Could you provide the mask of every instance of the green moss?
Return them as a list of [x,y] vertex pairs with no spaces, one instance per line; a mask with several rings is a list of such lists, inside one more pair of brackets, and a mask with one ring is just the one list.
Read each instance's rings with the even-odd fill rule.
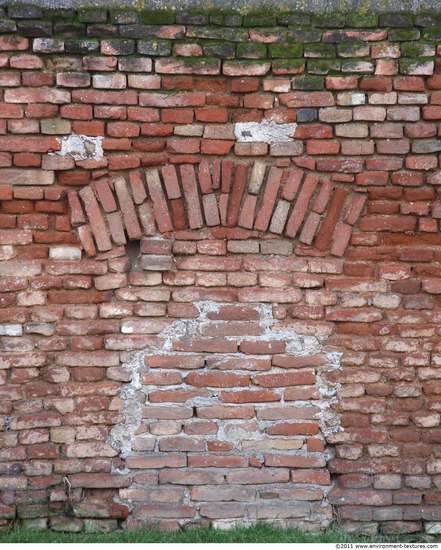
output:
[[352,59],[346,59],[342,60],[340,68],[342,72],[346,73],[369,74],[373,73],[374,69],[374,65],[373,61],[369,58],[363,59],[357,58]]
[[304,59],[274,59],[272,63],[272,67],[273,73],[278,74],[298,74],[303,71],[305,63]]
[[233,43],[225,41],[207,41],[201,40],[198,42],[202,45],[204,54],[210,56],[212,56],[224,59],[231,59],[235,58],[236,52],[236,45]]
[[410,75],[415,74],[415,72],[419,67],[431,62],[433,63],[433,57],[418,57],[416,58],[400,58],[399,63],[400,73],[403,74]]
[[237,60],[230,61],[229,64],[244,67],[250,66],[250,67],[258,65],[262,65],[262,66],[266,65],[269,61],[258,59],[260,60],[254,59],[235,59]]
[[293,12],[286,12],[278,14],[277,20],[278,24],[282,25],[287,26],[291,25],[297,27],[307,26],[311,25],[312,17],[309,13]]
[[175,59],[185,66],[192,67],[197,67],[201,68],[211,66],[216,66],[219,64],[219,60],[217,58],[209,57],[195,56],[197,57],[189,56],[184,56],[180,57],[176,57]]
[[313,20],[315,25],[319,27],[326,28],[344,28],[347,14],[343,12],[335,11],[335,12],[323,14],[315,14]]
[[361,57],[369,55],[369,48],[368,43],[355,39],[344,41],[337,45],[337,53],[343,57]]
[[107,8],[96,8],[86,7],[78,9],[77,16],[79,22],[94,23],[102,23],[107,21]]
[[135,10],[118,8],[110,10],[110,19],[112,23],[117,24],[136,24],[139,20],[139,14]]
[[174,11],[168,10],[144,10],[139,13],[139,21],[144,24],[152,25],[173,24],[176,22],[176,15]]
[[308,73],[312,74],[321,75],[326,75],[332,72],[339,72],[341,65],[341,61],[337,59],[307,59],[307,69]]
[[379,19],[380,26],[385,27],[412,27],[414,24],[414,18],[412,14],[399,12],[400,13],[388,13],[380,14]]
[[269,48],[270,56],[274,58],[287,58],[285,57],[293,58],[297,58],[302,57],[303,53],[303,45],[298,43],[292,42],[284,42],[282,43],[278,43],[270,44]]
[[242,43],[237,45],[237,49],[236,50],[238,59],[239,58],[259,59],[267,57],[267,48],[265,44],[255,43]]
[[429,11],[422,11],[415,16],[415,25],[422,27],[437,27],[441,26],[441,15],[439,12]]
[[441,40],[441,26],[439,27],[427,29],[423,31],[422,38],[426,40]]
[[354,11],[347,14],[346,19],[346,27],[363,28],[370,28],[378,26],[378,14],[372,13],[363,13],[359,11]]
[[324,77],[315,75],[302,75],[293,79],[293,89],[304,90],[304,91],[323,90],[324,88]]
[[311,28],[296,28],[288,27],[288,38],[294,41],[304,43],[318,43],[321,41],[321,37],[322,33],[319,29]]
[[244,42],[248,42],[249,38],[248,31],[242,28],[235,28],[208,26],[196,27],[190,28],[192,29],[187,28],[186,37],[191,38],[211,39],[221,41]]
[[171,51],[171,41],[163,39],[153,39],[149,40],[138,40],[138,52],[145,55],[149,55],[166,56],[170,55]]
[[283,543],[287,544],[304,543],[316,544],[323,543],[344,543],[349,547],[354,543],[425,543],[438,540],[422,533],[408,534],[384,534],[362,535],[363,524],[359,525],[361,530],[354,533],[344,530],[338,525],[333,525],[322,532],[307,532],[291,528],[284,529],[274,526],[269,523],[258,523],[250,527],[242,526],[236,526],[228,530],[216,529],[212,527],[185,527],[176,531],[162,529],[153,521],[142,530],[118,530],[108,533],[95,532],[91,533],[83,532],[79,533],[55,532],[47,529],[43,530],[18,528],[0,533],[0,542],[4,544],[9,543],[38,543],[42,544],[59,543],[100,543],[104,544],[123,543],[128,544],[141,543],[145,544],[170,543],[189,544],[200,543],[228,543],[232,544],[245,543]]
[[305,44],[304,50],[305,54],[305,57],[324,58],[336,58],[336,49],[333,44],[321,43],[314,43],[312,44]]
[[262,10],[250,12],[244,16],[243,21],[243,25],[248,27],[273,26],[277,25],[277,14],[274,13],[274,10],[262,9]]
[[418,40],[420,37],[420,30],[412,28],[406,29],[391,29],[389,32],[389,41],[407,41]]
[[210,24],[215,25],[221,26],[236,27],[241,26],[243,20],[242,15],[236,12],[230,11],[224,12],[220,11],[210,10],[209,14],[209,18]]
[[[404,57],[427,57],[430,55],[435,55],[435,44],[426,42],[406,42],[401,44],[401,55]],[[433,53],[428,54],[427,51],[433,51]]]
[[72,21],[76,18],[76,14],[75,10],[71,9],[58,8],[52,9],[44,9],[44,19],[49,19],[54,22],[59,21]]

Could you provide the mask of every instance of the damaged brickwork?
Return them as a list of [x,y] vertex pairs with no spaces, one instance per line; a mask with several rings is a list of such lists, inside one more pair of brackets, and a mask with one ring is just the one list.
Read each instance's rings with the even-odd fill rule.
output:
[[151,522],[170,529],[203,523],[223,527],[262,520],[319,531],[336,518],[345,530],[369,533],[425,532],[429,536],[441,532],[441,343],[440,131],[441,111],[441,13],[385,13],[370,9],[308,13],[305,9],[237,10],[151,10],[136,8],[51,8],[0,3],[0,511],[0,529],[12,526],[73,532],[133,529]]

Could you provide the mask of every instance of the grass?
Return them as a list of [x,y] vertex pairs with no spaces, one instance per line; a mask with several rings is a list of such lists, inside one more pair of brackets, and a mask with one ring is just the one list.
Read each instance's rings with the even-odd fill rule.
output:
[[129,532],[123,531],[108,533],[61,533],[50,531],[34,531],[15,529],[11,531],[0,533],[0,543],[159,543],[339,543],[362,542],[367,543],[390,542],[421,542],[425,541],[424,535],[391,535],[387,536],[383,535],[368,536],[349,534],[340,529],[333,527],[319,534],[305,533],[295,529],[281,529],[265,524],[258,524],[251,527],[237,527],[228,531],[209,528],[190,528],[175,532],[160,531],[155,529]]

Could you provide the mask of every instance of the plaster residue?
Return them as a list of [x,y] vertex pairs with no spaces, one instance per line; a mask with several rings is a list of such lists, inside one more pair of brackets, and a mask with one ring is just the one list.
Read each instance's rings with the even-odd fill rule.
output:
[[247,122],[235,123],[234,130],[236,138],[240,142],[262,142],[270,144],[292,141],[297,125],[296,123],[278,123],[271,120],[265,119],[260,122]]
[[103,137],[99,136],[90,136],[74,134],[70,135],[61,137],[59,140],[61,148],[57,154],[61,156],[67,156],[72,158],[75,160],[103,160],[103,145],[102,147]]

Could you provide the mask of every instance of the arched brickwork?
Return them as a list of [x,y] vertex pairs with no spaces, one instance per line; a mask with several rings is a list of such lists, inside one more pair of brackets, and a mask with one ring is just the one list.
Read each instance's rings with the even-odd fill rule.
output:
[[341,186],[337,186],[324,176],[299,169],[284,169],[268,166],[263,162],[256,162],[252,165],[225,160],[211,162],[203,161],[198,165],[165,165],[161,169],[133,170],[126,181],[121,177],[99,180],[77,192],[68,192],[72,224],[78,227],[79,237],[87,254],[92,256],[142,236],[175,231],[222,227],[243,229],[261,233],[268,232],[298,240],[301,246],[311,247],[310,255],[331,255],[341,257],[348,246],[353,228],[364,207],[366,195]]

